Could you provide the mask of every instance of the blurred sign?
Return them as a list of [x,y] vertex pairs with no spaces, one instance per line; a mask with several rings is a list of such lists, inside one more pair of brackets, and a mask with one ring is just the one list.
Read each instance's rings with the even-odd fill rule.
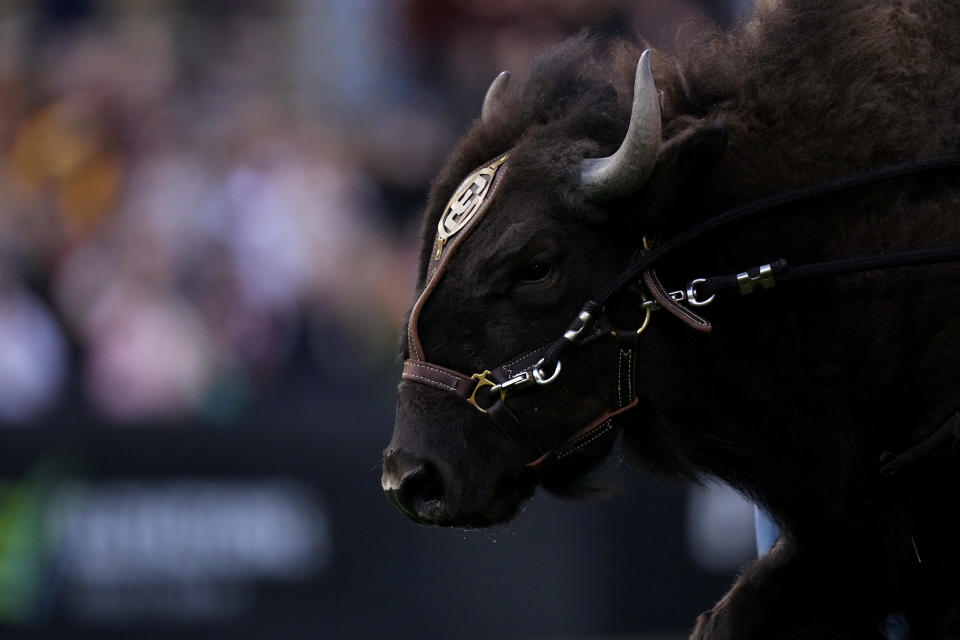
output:
[[148,618],[213,620],[236,617],[249,608],[256,583],[267,580],[297,582],[317,575],[330,554],[329,525],[311,491],[301,483],[271,480],[249,481],[182,480],[169,482],[111,482],[102,484],[74,483],[62,486],[45,506],[45,538],[49,546],[48,557],[56,558],[63,585],[64,601],[73,618],[110,620]]
[[81,624],[112,625],[148,620],[172,623],[220,623],[241,618],[256,609],[255,589],[269,583],[299,584],[317,580],[331,555],[331,524],[316,491],[303,481],[283,478],[203,478],[108,480],[75,479],[72,466],[57,456],[46,456],[23,480],[0,482],[0,622],[35,625],[59,617]]

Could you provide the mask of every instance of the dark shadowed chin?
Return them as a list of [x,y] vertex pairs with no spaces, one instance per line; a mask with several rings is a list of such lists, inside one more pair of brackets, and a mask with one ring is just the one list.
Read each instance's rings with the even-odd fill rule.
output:
[[472,509],[465,505],[453,503],[453,508],[448,509],[440,500],[419,501],[412,505],[406,505],[399,498],[398,492],[389,490],[385,491],[386,496],[391,503],[410,520],[420,525],[429,526],[461,528],[482,528],[501,524],[515,518],[523,502],[533,495],[536,484],[532,479],[522,482],[497,496],[495,500],[479,509]]
[[513,519],[519,511],[521,505],[533,495],[537,483],[531,480],[523,485],[512,488],[507,495],[500,496],[491,504],[476,513],[468,513],[439,523],[443,526],[481,528],[501,524]]

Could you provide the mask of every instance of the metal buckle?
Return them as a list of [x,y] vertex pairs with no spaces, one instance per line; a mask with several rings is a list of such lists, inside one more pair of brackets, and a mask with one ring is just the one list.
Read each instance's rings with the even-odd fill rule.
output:
[[469,398],[466,399],[468,403],[474,406],[479,412],[486,414],[487,410],[480,406],[475,399],[476,395],[480,388],[489,386],[490,387],[496,387],[495,383],[486,377],[491,373],[488,369],[481,373],[476,373],[471,376],[471,379],[478,381]]

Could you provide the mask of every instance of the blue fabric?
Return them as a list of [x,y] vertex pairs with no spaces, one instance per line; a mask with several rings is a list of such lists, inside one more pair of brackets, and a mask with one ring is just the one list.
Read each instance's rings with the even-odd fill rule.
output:
[[765,555],[772,547],[779,533],[777,526],[764,511],[755,505],[755,536],[756,540],[758,557]]
[[888,616],[884,624],[884,629],[886,637],[890,640],[909,640],[911,636],[909,623],[903,615],[899,613],[895,613]]

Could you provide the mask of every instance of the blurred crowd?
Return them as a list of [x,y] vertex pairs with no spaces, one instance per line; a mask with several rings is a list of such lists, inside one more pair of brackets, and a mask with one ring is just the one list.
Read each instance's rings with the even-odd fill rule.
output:
[[11,0],[0,6],[0,424],[29,424],[70,395],[116,423],[234,415],[297,360],[334,373],[357,366],[390,378],[396,330],[411,294],[418,229],[416,215],[445,151],[476,113],[489,80],[502,68],[521,70],[537,50],[587,24],[610,30],[640,28],[656,43],[667,47],[678,22],[697,8],[731,20],[737,3],[706,4],[683,0],[245,0],[192,2],[172,0]]

